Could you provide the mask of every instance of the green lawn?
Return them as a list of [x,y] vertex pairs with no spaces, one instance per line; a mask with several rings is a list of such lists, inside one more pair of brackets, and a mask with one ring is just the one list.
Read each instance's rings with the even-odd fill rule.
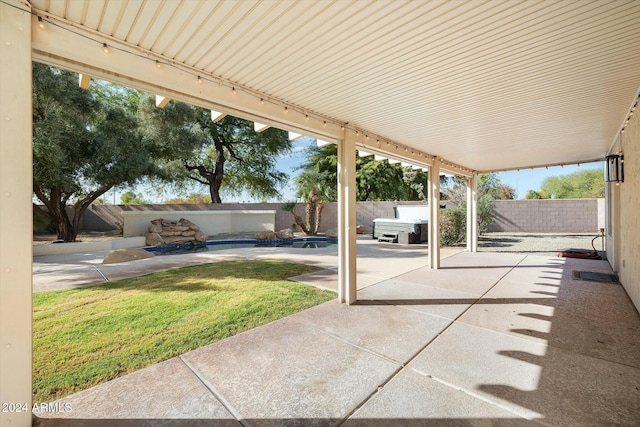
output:
[[81,390],[194,349],[267,323],[335,298],[335,294],[287,280],[286,278],[315,271],[315,267],[279,261],[257,260],[253,261],[229,261],[181,268],[85,288],[33,294],[34,362],[34,401],[50,401]]

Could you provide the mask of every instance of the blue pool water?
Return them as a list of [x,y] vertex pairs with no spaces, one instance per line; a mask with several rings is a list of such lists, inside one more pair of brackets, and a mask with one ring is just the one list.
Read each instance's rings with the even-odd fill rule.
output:
[[304,248],[313,249],[333,246],[337,244],[337,239],[324,237],[300,237],[302,238],[286,239],[263,240],[249,239],[238,239],[212,240],[198,244],[190,244],[170,245],[147,247],[143,248],[158,255],[180,254],[204,252],[211,250],[256,247],[281,247]]

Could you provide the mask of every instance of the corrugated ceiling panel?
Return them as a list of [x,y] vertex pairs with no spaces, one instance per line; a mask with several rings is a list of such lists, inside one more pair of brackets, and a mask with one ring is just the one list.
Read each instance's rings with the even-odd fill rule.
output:
[[[284,59],[288,56],[285,52],[292,45],[308,33],[308,24],[303,20],[304,15],[316,16],[324,12],[325,8],[323,2],[295,2],[287,9],[286,14],[276,25],[272,25],[265,33],[259,35],[260,48],[251,55],[233,55],[224,62],[229,69],[237,70],[236,79],[240,81],[254,81],[249,77],[263,74],[252,66],[257,59],[261,62],[261,69],[267,68]],[[202,65],[207,69],[211,69],[212,63]],[[283,25],[279,22],[290,22],[292,25]]]
[[[267,10],[263,8],[256,8],[245,13],[242,19],[241,24],[235,27],[228,33],[228,37],[223,38],[217,47],[218,53],[215,59],[225,65],[219,68],[215,71],[221,75],[226,75],[228,70],[236,70],[228,65],[229,61],[234,58],[239,56],[246,57],[259,58],[263,54],[261,41],[268,38],[267,32],[274,27],[286,12],[292,7],[292,3],[277,3]],[[210,54],[208,56],[206,51],[199,51],[187,60],[197,66],[208,70],[211,62]]]
[[[103,10],[105,6],[106,0],[91,0],[86,10],[85,17],[83,24],[85,27],[95,30],[99,28],[103,15]],[[74,8],[73,1],[72,0],[70,3]]]
[[151,49],[160,35],[172,21],[175,11],[180,7],[180,2],[170,1],[172,2],[161,2],[151,20],[150,25],[149,25],[145,34],[142,38],[139,43],[140,46],[146,49]]
[[203,38],[198,34],[203,28],[207,26],[211,27],[217,25],[212,19],[213,15],[221,3],[216,1],[202,1],[199,5],[195,2],[181,2],[181,6],[172,23],[171,27],[167,29],[161,37],[161,39],[170,39],[166,46],[158,51],[165,56],[179,61],[178,55],[186,55],[187,48],[194,39],[198,41]]
[[32,0],[35,9],[46,10],[163,55],[262,92],[267,95],[346,122],[404,144],[481,170],[520,167],[604,156],[640,83],[640,2],[634,0],[560,1],[470,1],[352,0],[334,1],[250,0],[162,1],[126,0],[58,1]]
[[68,7],[65,15],[63,16],[67,19],[73,22],[82,23],[85,21],[86,14],[89,4],[89,0],[82,1],[76,1],[71,3],[67,2]]
[[126,41],[136,46],[140,46],[141,42],[148,32],[150,28],[154,25],[154,21],[160,8],[162,7],[163,2],[147,1],[142,4],[138,14],[129,31],[126,38]]
[[119,18],[114,24],[114,27],[111,31],[111,35],[121,40],[126,40],[132,26],[139,16],[144,0],[129,0],[123,2],[123,6],[122,13]]
[[199,3],[195,1],[189,1],[187,2],[180,2],[178,7],[171,20],[169,25],[159,35],[155,41],[152,50],[168,58],[174,58],[176,54],[181,48],[182,44],[191,36],[190,30],[196,25],[205,21],[210,11],[217,7],[217,2],[209,1],[206,5],[211,8],[208,12],[198,7]]
[[254,0],[245,2],[222,2],[214,9],[208,11],[208,15],[203,17],[203,19],[198,18],[197,23],[191,30],[189,38],[180,43],[181,48],[175,55],[176,60],[182,61],[188,57],[202,45],[206,45],[211,56],[219,54],[217,47],[224,33],[231,30],[236,24],[236,20],[246,11],[246,8],[251,9],[255,4]]

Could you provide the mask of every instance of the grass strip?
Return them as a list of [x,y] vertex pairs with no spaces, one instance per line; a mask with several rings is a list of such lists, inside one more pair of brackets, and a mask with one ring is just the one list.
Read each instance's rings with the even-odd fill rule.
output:
[[303,310],[335,298],[335,293],[321,290],[289,280],[286,278],[315,271],[316,267],[274,260],[254,260],[250,261],[227,261],[180,268],[84,288],[38,293],[33,294],[34,362],[34,401],[46,402],[54,400],[170,358]]

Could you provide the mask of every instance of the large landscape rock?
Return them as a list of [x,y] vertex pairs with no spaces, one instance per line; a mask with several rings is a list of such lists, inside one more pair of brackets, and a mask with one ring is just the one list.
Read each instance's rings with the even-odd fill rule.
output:
[[113,251],[105,256],[103,260],[103,264],[111,264],[124,262],[143,259],[150,258],[156,255],[143,249],[137,248],[128,248],[126,249],[118,249]]
[[176,244],[199,243],[206,242],[207,236],[200,231],[200,227],[189,220],[182,218],[177,221],[173,221],[160,218],[150,221],[151,225],[148,230],[150,230],[146,237],[146,246],[152,246],[171,245]]
[[325,236],[331,238],[337,238],[338,236],[338,230],[336,229],[330,229],[325,231]]
[[263,231],[255,234],[255,239],[258,240],[273,240],[276,238],[276,234],[272,231]]
[[151,232],[147,234],[145,241],[146,246],[155,246],[163,244],[164,242],[163,238],[156,232]]
[[295,236],[294,235],[293,231],[289,228],[281,230],[280,230],[275,233],[277,238],[280,239],[291,239]]

